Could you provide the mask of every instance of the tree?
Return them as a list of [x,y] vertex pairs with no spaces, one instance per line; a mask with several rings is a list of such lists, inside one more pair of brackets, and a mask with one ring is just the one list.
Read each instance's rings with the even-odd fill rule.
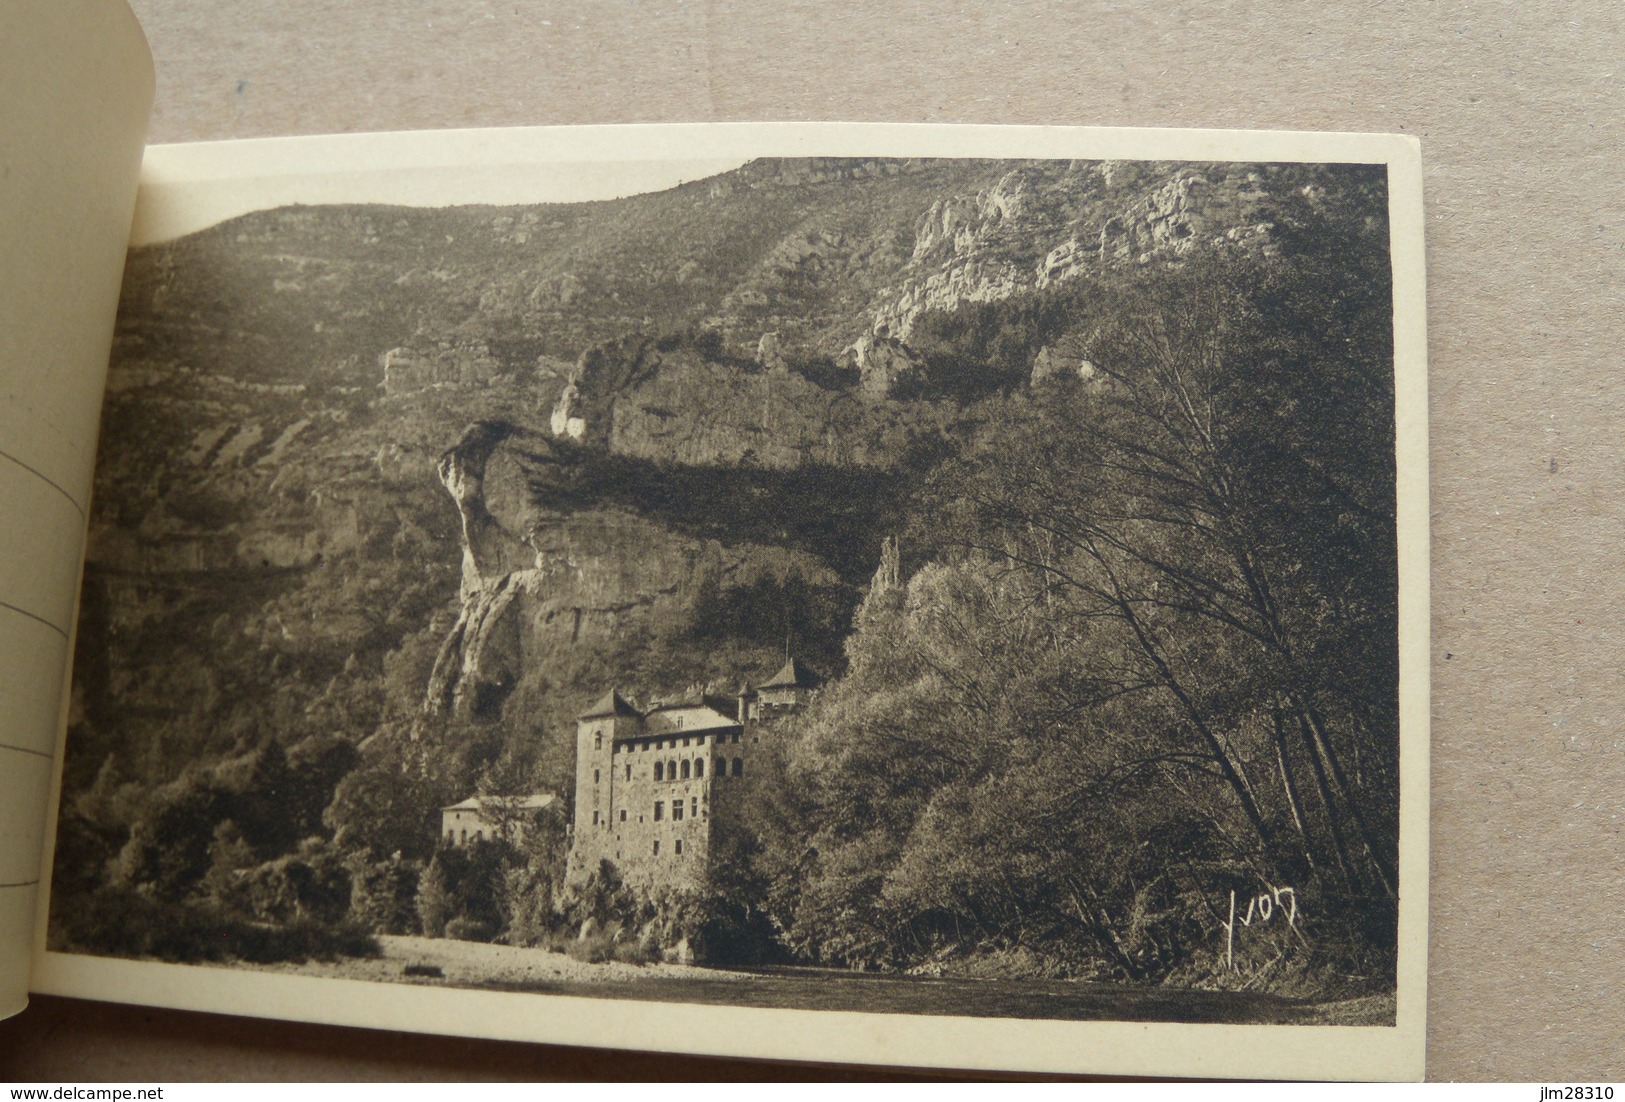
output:
[[419,862],[393,856],[379,861],[370,861],[352,854],[349,866],[352,886],[349,916],[364,928],[379,934],[411,934],[418,930],[417,892],[423,868]]
[[[1348,286],[1371,272],[1290,258],[1267,264],[1223,256],[1199,258],[1172,285],[1142,286],[1092,329],[1088,355],[1101,381],[1058,385],[995,427],[1000,442],[949,475],[971,546],[1065,590],[1079,616],[1111,625],[1130,676],[1166,701],[1196,759],[1219,773],[1239,823],[1225,826],[1240,851],[1275,848],[1281,831],[1291,831],[1303,866],[1338,868],[1346,890],[1394,896],[1396,708],[1391,343],[1381,296],[1361,294],[1365,307],[1342,314]],[[1306,766],[1319,804],[1320,830],[1308,826],[1298,771]],[[1356,785],[1343,757],[1359,752],[1374,765],[1370,785]],[[1272,763],[1282,782],[1279,801],[1260,787]],[[1341,337],[1328,343],[1322,330],[1329,315]]]
[[417,892],[417,911],[421,927],[427,936],[444,936],[451,922],[461,919],[478,924],[493,935],[507,926],[504,887],[508,872],[516,863],[516,853],[510,845],[499,841],[481,840],[465,846],[440,846],[423,871]]
[[222,818],[227,796],[198,773],[190,773],[154,792],[145,813],[132,827],[129,836],[112,867],[114,881],[168,902],[181,901],[211,867],[210,848],[215,824]]
[[331,926],[341,921],[349,914],[352,895],[351,875],[340,854],[319,839],[309,839],[294,853],[264,863],[246,871],[241,888],[256,919],[282,924],[311,921]]
[[385,731],[370,747],[363,762],[337,784],[331,802],[323,813],[323,821],[342,849],[369,854],[375,860],[398,854],[405,858],[427,859],[434,847],[439,825],[430,818],[449,802],[448,784],[432,779],[413,761],[422,748],[413,748],[404,735]]
[[1281,204],[1276,252],[1263,256],[1225,247],[1189,256],[1182,268],[1068,291],[1076,310],[1047,313],[1033,332],[1092,371],[1059,373],[1004,401],[983,405],[981,436],[940,466],[904,539],[924,561],[900,596],[871,596],[856,616],[846,676],[826,689],[792,735],[785,787],[752,859],[783,940],[798,953],[836,963],[890,966],[952,950],[1033,948],[1071,968],[1148,980],[1171,974],[1196,956],[1222,917],[1212,907],[1231,888],[1293,884],[1321,929],[1350,945],[1391,943],[1397,824],[1397,694],[1391,335],[1380,192],[1356,180],[1341,194]]
[[422,871],[416,891],[416,908],[418,924],[424,935],[431,937],[443,936],[447,923],[458,915],[457,882],[460,878],[464,863],[461,851],[449,846],[438,849]]
[[233,820],[224,820],[216,826],[209,849],[210,867],[198,885],[197,894],[205,902],[228,912],[249,913],[252,908],[247,895],[244,874],[256,864],[253,847],[248,844]]

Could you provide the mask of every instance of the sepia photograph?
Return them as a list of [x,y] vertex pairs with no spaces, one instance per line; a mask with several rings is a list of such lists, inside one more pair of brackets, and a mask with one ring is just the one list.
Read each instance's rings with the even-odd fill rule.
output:
[[1426,633],[1425,495],[1404,534],[1401,486],[1426,495],[1398,390],[1424,393],[1421,362],[1396,348],[1396,241],[1392,165],[1378,158],[1061,156],[747,155],[736,141],[681,157],[559,162],[505,175],[518,192],[456,186],[284,196],[153,232],[129,254],[108,381],[86,555],[50,891],[49,951],[237,973],[595,1000],[611,1008],[641,1003],[962,1019],[1326,1027],[1331,1038],[1399,1024],[1407,943],[1425,946],[1425,915],[1400,906],[1426,900],[1425,663],[1402,738],[1402,590]]

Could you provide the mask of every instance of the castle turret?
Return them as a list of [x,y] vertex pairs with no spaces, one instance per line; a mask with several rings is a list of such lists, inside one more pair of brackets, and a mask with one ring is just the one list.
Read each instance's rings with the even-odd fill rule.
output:
[[757,704],[762,718],[766,718],[775,712],[794,710],[804,704],[817,684],[817,678],[793,657],[788,659],[778,672],[757,690]]
[[615,739],[633,734],[641,722],[641,713],[615,690],[611,689],[601,700],[578,717],[574,828],[576,843],[572,850],[589,860],[609,849],[596,840],[608,841],[610,837],[610,810],[613,805]]

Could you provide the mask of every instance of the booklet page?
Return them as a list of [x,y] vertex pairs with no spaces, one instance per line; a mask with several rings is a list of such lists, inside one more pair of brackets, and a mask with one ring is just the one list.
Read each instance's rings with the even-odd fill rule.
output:
[[0,1018],[25,1006],[44,822],[51,781],[102,390],[144,136],[153,96],[153,68],[141,30],[123,0],[21,0],[0,10],[0,168]]

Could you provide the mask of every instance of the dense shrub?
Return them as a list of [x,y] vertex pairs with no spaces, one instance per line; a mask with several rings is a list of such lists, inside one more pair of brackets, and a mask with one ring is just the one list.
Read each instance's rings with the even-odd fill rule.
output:
[[375,938],[362,928],[347,922],[329,925],[307,920],[298,920],[284,926],[250,923],[233,923],[225,937],[228,955],[253,963],[296,962],[307,960],[334,960],[349,957],[378,957],[382,951]]
[[417,861],[392,859],[380,862],[354,861],[351,867],[351,892],[349,917],[363,927],[384,934],[409,934],[417,932],[419,925],[416,907],[418,886],[423,866]]
[[180,964],[237,960],[255,963],[295,962],[378,956],[381,948],[371,934],[351,923],[326,924],[302,919],[281,925],[248,921],[203,905],[160,903],[141,893],[110,887],[78,899],[53,913],[52,948],[63,951],[157,959]]
[[516,862],[517,854],[513,846],[506,842],[482,840],[466,846],[442,846],[424,869],[419,881],[416,904],[418,919],[423,933],[429,936],[447,936],[447,926],[456,919],[467,919],[478,923],[496,933],[508,925],[504,902],[504,889],[508,871]]
[[497,931],[492,925],[485,921],[464,916],[459,916],[446,923],[444,930],[444,936],[449,939],[476,942],[490,942],[495,939]]
[[574,960],[586,963],[601,963],[613,961],[640,965],[659,961],[662,957],[661,949],[649,939],[634,940],[605,933],[567,940],[562,943],[563,951]]
[[262,921],[281,923],[308,921],[335,924],[345,919],[350,912],[352,897],[351,875],[336,853],[316,842],[301,847],[298,853],[269,861],[245,872],[241,878],[243,891],[252,915]]

